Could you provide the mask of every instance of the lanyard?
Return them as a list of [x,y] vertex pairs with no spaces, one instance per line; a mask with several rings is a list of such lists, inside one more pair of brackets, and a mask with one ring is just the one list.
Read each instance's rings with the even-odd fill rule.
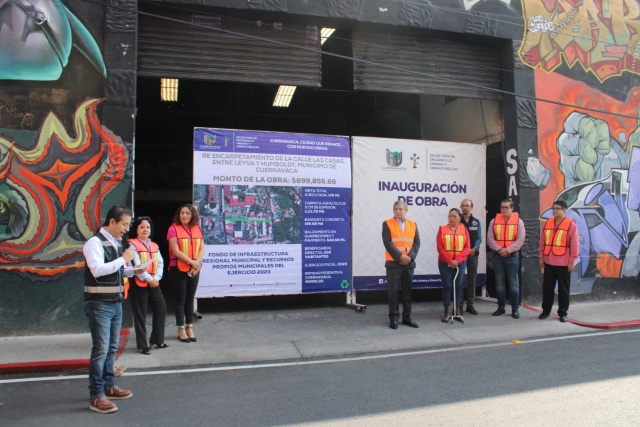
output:
[[142,243],[150,254],[152,253],[150,246],[151,245],[147,245],[144,241],[143,242],[140,238],[136,237],[137,240]]
[[[453,247],[454,261],[456,256],[456,255],[458,252],[456,249],[456,244],[457,228],[459,227],[459,223],[454,230],[450,225],[449,227],[453,232],[453,239],[452,243]],[[462,252],[461,250],[460,254]]]
[[[190,242],[191,248],[193,255],[197,257],[198,254],[195,253],[194,246],[194,240],[192,236],[192,232],[191,229],[189,229],[185,228],[181,223],[180,225],[190,237]],[[197,259],[195,258],[194,258],[192,259]],[[186,253],[185,255],[187,255]]]

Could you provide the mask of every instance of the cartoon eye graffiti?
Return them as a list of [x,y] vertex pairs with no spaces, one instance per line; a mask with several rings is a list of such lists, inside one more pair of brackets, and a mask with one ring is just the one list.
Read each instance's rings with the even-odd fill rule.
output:
[[97,43],[84,25],[60,0],[0,0],[0,79],[13,80],[53,81],[58,79],[68,62],[72,47],[77,48],[106,79],[107,73],[104,61]]

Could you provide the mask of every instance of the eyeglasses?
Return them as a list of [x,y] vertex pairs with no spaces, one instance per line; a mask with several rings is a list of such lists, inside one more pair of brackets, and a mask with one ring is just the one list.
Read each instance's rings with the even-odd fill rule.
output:
[[144,220],[148,220],[147,221],[151,219],[149,216],[142,216],[135,218],[140,221]]
[[465,205],[461,205],[461,207],[471,207],[471,205],[469,204],[463,204]]

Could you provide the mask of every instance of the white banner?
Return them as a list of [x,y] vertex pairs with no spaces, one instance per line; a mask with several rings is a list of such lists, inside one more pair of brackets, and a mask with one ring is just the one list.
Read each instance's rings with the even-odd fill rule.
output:
[[485,252],[486,234],[485,202],[486,194],[486,146],[478,144],[374,138],[368,137],[353,137],[353,212],[352,216],[353,262],[353,280],[355,289],[386,289],[385,252],[381,237],[382,223],[393,216],[393,203],[401,198],[408,203],[407,217],[417,223],[421,245],[416,261],[414,288],[436,288],[441,286],[437,263],[436,234],[439,226],[447,224],[448,211],[452,208],[460,208],[461,200],[470,199],[474,202],[473,215],[481,221],[483,243],[480,248],[478,283],[483,283],[486,270],[486,256]]

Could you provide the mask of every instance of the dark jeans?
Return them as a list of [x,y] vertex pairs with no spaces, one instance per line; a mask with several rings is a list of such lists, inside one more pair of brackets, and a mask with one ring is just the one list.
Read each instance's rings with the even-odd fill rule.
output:
[[84,312],[87,317],[92,340],[92,345],[89,370],[89,381],[90,399],[95,399],[105,395],[104,390],[115,387],[113,367],[117,351],[122,320],[122,302],[108,303],[84,302]]
[[402,315],[403,320],[411,318],[411,306],[412,284],[414,273],[414,268],[400,267],[398,268],[386,268],[386,272],[388,289],[389,319],[392,321],[399,319],[399,302],[401,299],[403,308]]
[[[136,342],[137,348],[141,349],[149,347],[149,343],[157,345],[164,343],[165,326],[166,318],[166,303],[163,297],[160,287],[151,288],[147,287],[141,287],[134,283],[130,286],[129,292],[136,336]],[[148,304],[153,309],[152,331],[148,342],[147,340],[146,317]]]
[[570,278],[571,274],[568,270],[568,266],[555,266],[544,263],[543,290],[543,294],[542,307],[543,313],[549,314],[552,308],[554,301],[554,293],[556,282],[558,283],[558,309],[557,314],[560,316],[567,316],[569,305],[570,283]]
[[[455,278],[455,285],[456,299],[455,304],[457,305],[461,304],[462,296],[462,280],[464,276],[466,267],[466,261],[460,264],[457,269],[451,268],[445,263],[439,260],[438,261],[438,267],[440,272],[442,284],[442,294],[443,304],[446,308],[451,306],[454,282],[454,276]],[[458,271],[457,277],[455,277],[456,271]]]
[[478,263],[479,255],[469,256],[466,261],[467,273],[467,286],[464,292],[464,301],[466,301],[468,306],[472,306],[474,305],[476,290],[476,279],[477,275]]
[[170,267],[169,272],[173,287],[176,306],[175,307],[176,326],[184,326],[185,324],[193,324],[194,320],[194,300],[199,280],[199,273],[193,277],[188,277],[187,272],[182,272],[176,267]]
[[512,310],[513,312],[519,308],[519,284],[518,280],[519,256],[518,252],[513,253],[508,257],[503,257],[496,252],[492,256],[492,263],[494,268],[496,291],[499,307],[504,309],[506,302],[506,292],[505,281],[509,288],[509,294]]

